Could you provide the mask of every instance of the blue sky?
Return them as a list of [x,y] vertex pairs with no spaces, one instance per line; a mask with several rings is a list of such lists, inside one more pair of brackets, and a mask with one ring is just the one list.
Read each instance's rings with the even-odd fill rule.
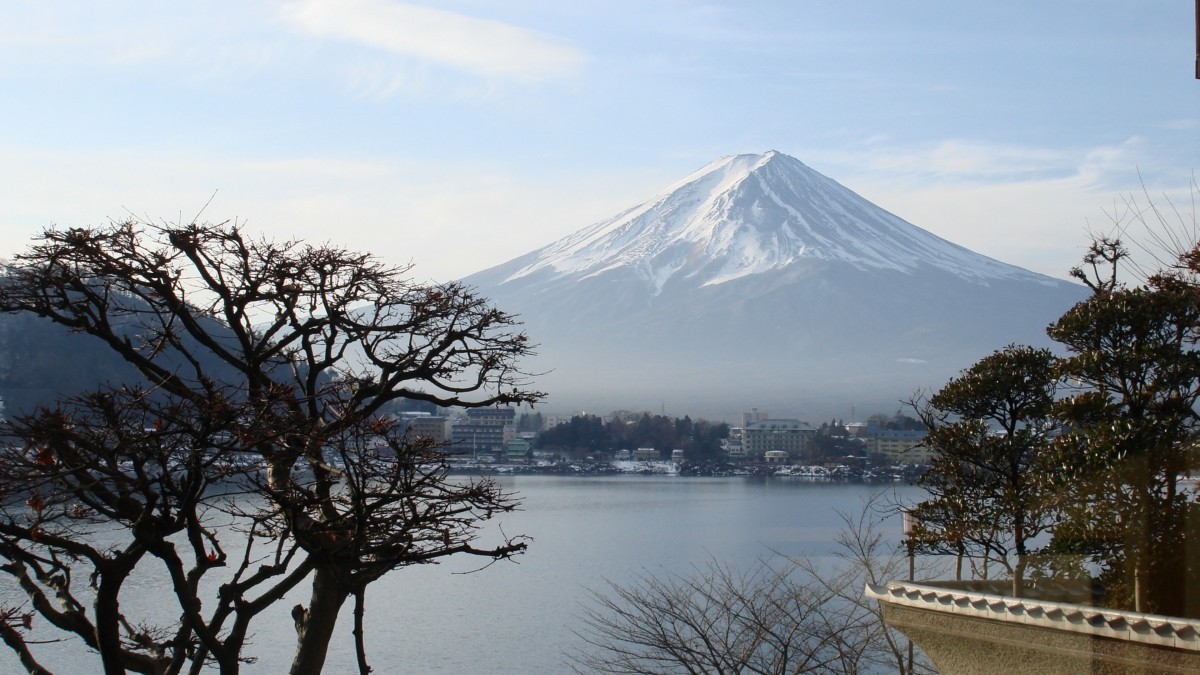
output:
[[490,267],[630,207],[719,156],[775,149],[790,154],[909,221],[994,258],[1060,277],[1077,261],[1088,234],[1131,219],[1123,204],[1130,196],[1180,208],[1191,219],[1194,173],[1200,152],[1200,81],[1194,80],[1194,7],[1184,0],[822,1],[531,0],[432,2],[341,0],[162,2],[54,2],[7,0],[0,9],[0,256],[11,256],[42,227],[86,225],[133,215],[153,220],[236,219],[266,236],[335,242],[401,263],[414,262],[417,278],[447,280]]

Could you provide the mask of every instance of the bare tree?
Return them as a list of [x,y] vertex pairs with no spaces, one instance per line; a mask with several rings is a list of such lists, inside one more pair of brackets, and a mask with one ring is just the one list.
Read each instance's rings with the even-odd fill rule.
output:
[[694,672],[712,673],[853,672],[830,665],[854,657],[843,650],[842,634],[828,629],[822,609],[834,594],[817,592],[794,581],[795,566],[790,564],[777,569],[765,562],[748,573],[714,562],[687,575],[661,579],[646,575],[629,585],[610,584],[608,594],[593,593],[595,607],[585,611],[586,632],[580,637],[595,650],[575,655],[575,664],[588,671],[606,673],[655,673]]
[[[112,385],[7,421],[4,432],[14,441],[0,453],[0,560],[29,598],[32,611],[97,652],[107,672],[194,673],[212,662],[224,673],[238,672],[252,619],[301,583],[312,584],[309,605],[296,605],[297,650],[291,673],[319,673],[340,608],[351,595],[357,599],[356,636],[361,671],[369,670],[361,638],[362,600],[368,585],[393,569],[459,553],[501,559],[525,550],[523,538],[506,538],[491,548],[473,544],[480,522],[516,507],[518,501],[489,481],[450,482],[439,449],[413,439],[380,412],[387,403],[403,397],[444,405],[479,406],[537,401],[541,394],[526,389],[515,361],[533,349],[513,319],[459,284],[423,285],[407,280],[408,268],[384,265],[373,257],[332,247],[254,240],[234,224],[169,226],[127,222],[89,229],[47,230],[13,264],[0,284],[0,311],[31,313],[99,339],[143,376],[142,383]],[[180,614],[174,622],[156,626],[127,616],[120,603],[124,583],[152,560],[166,570]],[[0,634],[32,672],[38,667],[21,626],[8,621]],[[204,578],[222,571],[215,597],[201,598]]]
[[804,570],[808,583],[838,593],[832,603],[842,612],[855,617],[859,631],[846,639],[858,649],[857,672],[894,672],[903,675],[928,675],[936,672],[929,660],[912,643],[884,622],[881,605],[865,596],[863,590],[867,585],[880,586],[908,575],[917,580],[935,578],[945,572],[939,560],[928,558],[917,560],[904,554],[905,547],[899,545],[880,528],[897,510],[897,505],[882,492],[864,501],[862,508],[855,512],[837,511],[842,527],[834,539],[833,564],[823,566],[812,559],[799,559],[798,564]]
[[713,560],[684,574],[662,577],[646,574],[628,584],[610,582],[606,591],[592,591],[592,604],[582,611],[583,628],[577,633],[585,645],[569,656],[576,672],[639,674],[697,673],[730,674],[838,673],[849,674],[870,672],[933,673],[926,658],[911,659],[907,641],[883,623],[879,606],[862,595],[866,583],[879,584],[901,576],[906,564],[898,549],[888,543],[879,530],[881,498],[869,501],[860,514],[838,513],[845,527],[837,538],[833,564],[815,558],[760,560],[747,570]]

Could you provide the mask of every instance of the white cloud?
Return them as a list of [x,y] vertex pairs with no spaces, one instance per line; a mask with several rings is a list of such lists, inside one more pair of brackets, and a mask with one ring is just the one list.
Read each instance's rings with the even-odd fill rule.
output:
[[312,35],[350,41],[398,55],[415,58],[479,76],[529,82],[570,77],[580,69],[584,61],[582,52],[553,37],[504,22],[473,17],[449,11],[407,3],[384,0],[300,0],[284,5],[284,15],[301,30]]

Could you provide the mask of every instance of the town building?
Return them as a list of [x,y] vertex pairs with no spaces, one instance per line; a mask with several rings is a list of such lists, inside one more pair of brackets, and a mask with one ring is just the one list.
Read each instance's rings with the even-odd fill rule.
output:
[[743,427],[730,427],[728,438],[722,439],[721,444],[722,450],[728,460],[734,463],[742,463],[745,459],[745,449],[742,440]]
[[654,448],[640,447],[635,450],[632,454],[633,460],[652,461],[661,459],[661,455],[658,450]]
[[449,431],[450,425],[449,420],[446,416],[420,412],[406,412],[399,414],[396,418],[406,431],[407,438],[411,441],[418,439],[427,439],[440,447],[445,444],[449,438]]
[[927,433],[923,430],[895,430],[872,427],[869,431],[867,436],[869,452],[881,455],[893,461],[911,464],[928,464],[935,453],[924,445],[924,440]]
[[[782,419],[765,419],[746,424],[741,430],[740,437],[741,451],[744,458],[750,461],[758,461],[764,459],[768,452],[784,452],[793,459],[803,458],[811,440],[817,431],[807,423],[798,420]],[[779,455],[772,455],[777,459]]]
[[515,424],[516,410],[508,407],[491,408],[467,408],[466,415],[453,423],[451,429],[451,444],[448,452],[459,454],[495,453],[505,451],[509,440],[516,436]]
[[531,453],[531,445],[529,440],[521,437],[509,438],[506,443],[505,452],[505,461],[522,461],[527,460]]

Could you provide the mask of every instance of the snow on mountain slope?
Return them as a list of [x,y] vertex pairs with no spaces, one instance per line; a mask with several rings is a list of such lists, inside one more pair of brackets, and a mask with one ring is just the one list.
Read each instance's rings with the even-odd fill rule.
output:
[[939,238],[878,207],[793,158],[773,151],[760,155],[741,155],[722,158],[700,169],[653,198],[609,220],[585,228],[523,258],[524,265],[507,276],[506,282],[541,273],[556,277],[588,278],[616,268],[631,269],[657,292],[673,277],[686,278],[692,287],[719,284],[746,276],[784,268],[804,260],[842,261],[863,269],[884,269],[908,272],[930,265],[969,280],[1008,279],[1034,280],[1038,276],[980,255]]
[[1087,293],[1082,286],[1010,266],[943,240],[878,207],[791,157],[772,152],[724,158],[704,167],[639,206],[524,255],[463,279],[506,310],[520,315],[539,353],[526,365],[557,410],[656,407],[667,401],[693,412],[729,414],[751,405],[811,413],[857,402],[892,405],[917,389],[934,390],[959,370],[1010,342],[1049,347],[1044,328]]

